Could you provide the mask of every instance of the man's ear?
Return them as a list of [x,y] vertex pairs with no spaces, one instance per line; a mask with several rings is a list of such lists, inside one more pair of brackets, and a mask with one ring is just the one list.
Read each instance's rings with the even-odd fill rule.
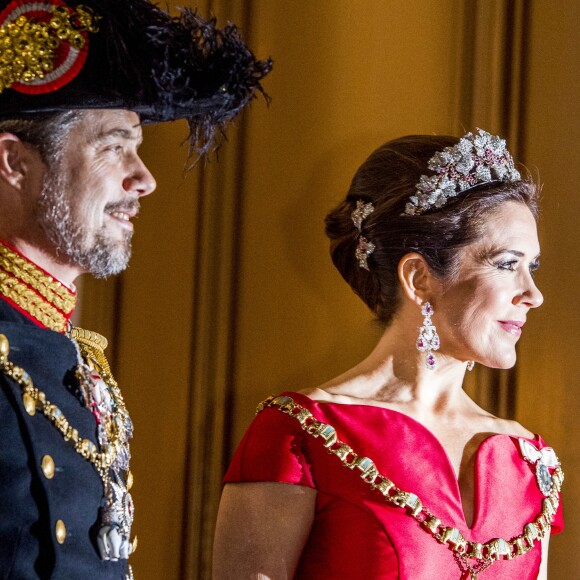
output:
[[403,291],[408,299],[419,305],[428,300],[433,291],[434,277],[430,270],[424,257],[416,251],[403,256],[399,262],[397,271],[399,280]]
[[16,189],[20,189],[27,172],[31,152],[18,137],[10,133],[0,133],[0,179]]

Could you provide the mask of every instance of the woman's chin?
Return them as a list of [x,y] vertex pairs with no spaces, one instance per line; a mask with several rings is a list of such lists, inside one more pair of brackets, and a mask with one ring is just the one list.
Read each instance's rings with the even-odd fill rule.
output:
[[503,370],[507,370],[512,368],[516,365],[517,357],[515,351],[509,355],[505,355],[501,357],[495,357],[492,359],[486,360],[482,360],[481,363],[484,366],[491,368]]

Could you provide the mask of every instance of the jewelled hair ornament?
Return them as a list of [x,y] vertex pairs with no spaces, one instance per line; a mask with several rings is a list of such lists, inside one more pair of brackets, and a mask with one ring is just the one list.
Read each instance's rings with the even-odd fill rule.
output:
[[362,226],[363,222],[370,214],[374,212],[374,206],[370,202],[365,204],[362,200],[357,200],[356,209],[352,212],[351,217],[355,227],[359,233],[357,246],[355,252],[355,257],[359,263],[359,267],[368,271],[368,257],[372,254],[375,249],[375,245],[362,235]]
[[230,23],[221,29],[217,28],[215,19],[205,20],[192,10],[184,7],[176,18],[149,0],[0,0],[0,119],[18,118],[78,109],[124,109],[136,112],[144,124],[186,119],[189,125],[190,152],[200,154],[209,150],[228,122],[250,102],[257,92],[263,92],[260,82],[271,69],[271,59],[258,60],[242,40],[236,26]]
[[432,307],[429,302],[426,302],[422,305],[421,312],[424,317],[423,324],[420,328],[416,344],[417,349],[422,352],[426,352],[425,365],[427,369],[432,370],[436,368],[437,363],[432,351],[437,351],[440,347],[440,340],[435,327],[432,322],[431,317],[434,312]]
[[403,215],[420,215],[431,209],[443,207],[450,199],[480,184],[498,181],[519,181],[521,177],[506,146],[505,140],[478,128],[478,134],[468,133],[453,147],[448,147],[437,153],[429,160],[428,167],[435,174],[430,176],[422,175],[416,187],[416,194],[410,197]]

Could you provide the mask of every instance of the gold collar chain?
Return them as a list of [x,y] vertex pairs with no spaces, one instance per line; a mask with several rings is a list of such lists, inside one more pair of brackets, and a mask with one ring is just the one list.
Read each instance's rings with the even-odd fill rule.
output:
[[78,431],[72,426],[59,408],[47,399],[45,393],[35,387],[29,374],[22,368],[17,366],[8,360],[9,350],[9,342],[5,335],[0,334],[0,370],[19,384],[23,391],[23,405],[29,415],[34,416],[37,410],[41,411],[61,433],[65,441],[70,443],[80,455],[95,466],[103,482],[104,488],[108,490],[110,478],[109,470],[116,456],[116,450],[114,445],[109,446],[100,453],[98,448],[91,440],[80,437]]
[[[57,405],[52,404],[46,397],[45,393],[38,389],[34,384],[29,374],[23,369],[8,360],[9,350],[9,342],[5,335],[0,334],[0,370],[14,380],[22,387],[23,393],[22,397],[24,407],[29,415],[34,416],[37,410],[42,412],[61,433],[65,441],[70,443],[78,453],[95,466],[103,482],[105,491],[109,488],[110,474],[109,468],[113,467],[119,454],[128,443],[129,434],[123,432],[122,426],[130,420],[122,396],[112,375],[108,375],[103,372],[103,378],[109,387],[114,404],[114,416],[110,421],[115,427],[106,428],[109,439],[99,450],[98,446],[89,439],[84,439],[79,436],[78,430],[73,427]],[[105,341],[101,335],[75,327],[72,335],[86,333]],[[127,487],[131,488],[132,478],[129,471]],[[105,367],[110,374],[108,363]],[[101,350],[102,357],[105,361],[104,354]]]
[[[119,390],[112,376],[108,377],[111,382],[105,381],[105,374],[100,366],[98,371],[107,388],[112,399],[110,412],[100,418],[99,428],[103,427],[104,439],[99,436],[100,447],[88,439],[81,438],[61,410],[47,399],[45,393],[38,389],[27,372],[8,360],[10,345],[6,336],[0,333],[0,371],[18,383],[23,390],[22,399],[25,410],[30,416],[34,416],[39,409],[60,432],[66,442],[71,444],[77,453],[94,465],[103,483],[104,504],[100,511],[100,524],[99,537],[109,538],[111,534],[121,541],[121,558],[127,558],[136,549],[137,543],[136,537],[130,542],[131,527],[133,519],[133,502],[129,492],[133,483],[133,478],[128,465],[130,456],[128,440],[132,435],[132,425]],[[101,347],[107,340],[95,333],[76,328],[72,332],[81,340],[90,341],[93,348],[100,351],[99,357],[106,361]],[[111,538],[98,545],[102,560],[112,560],[110,549]],[[133,577],[129,567],[128,580]],[[86,364],[81,360],[79,366]],[[109,373],[109,367],[103,363]],[[81,352],[83,347],[79,345]]]
[[0,294],[41,324],[50,329],[64,334],[75,306],[76,300],[76,293],[61,283],[18,252],[0,241]]
[[[559,494],[564,478],[560,465],[556,467],[551,477],[551,492],[542,501],[542,509],[534,520],[525,524],[521,534],[509,540],[498,538],[490,540],[484,543],[467,541],[457,528],[446,526],[425,507],[417,495],[399,489],[391,480],[380,473],[375,464],[370,458],[357,455],[350,446],[339,440],[335,428],[328,424],[318,421],[309,410],[301,406],[288,396],[271,396],[257,406],[256,415],[267,407],[274,408],[297,420],[303,430],[314,438],[319,438],[326,449],[338,458],[343,465],[351,470],[360,470],[360,476],[370,487],[373,491],[381,493],[387,503],[404,509],[406,513],[420,523],[421,527],[440,543],[447,545],[452,551],[463,574],[469,574],[468,578],[474,578],[485,569],[499,559],[510,559],[528,553],[533,547],[535,542],[542,539],[550,530],[552,520],[558,509],[560,499]],[[471,565],[468,560],[475,560],[477,564]]]

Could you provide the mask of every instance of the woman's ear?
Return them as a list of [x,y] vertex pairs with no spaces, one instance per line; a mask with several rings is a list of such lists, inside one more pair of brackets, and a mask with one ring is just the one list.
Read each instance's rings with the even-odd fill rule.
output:
[[416,251],[403,256],[399,262],[397,271],[400,284],[405,295],[408,299],[419,305],[428,300],[433,290],[434,277],[430,270],[424,257]]
[[23,181],[26,175],[30,157],[30,151],[18,137],[10,133],[0,133],[0,180],[17,189],[21,189]]

